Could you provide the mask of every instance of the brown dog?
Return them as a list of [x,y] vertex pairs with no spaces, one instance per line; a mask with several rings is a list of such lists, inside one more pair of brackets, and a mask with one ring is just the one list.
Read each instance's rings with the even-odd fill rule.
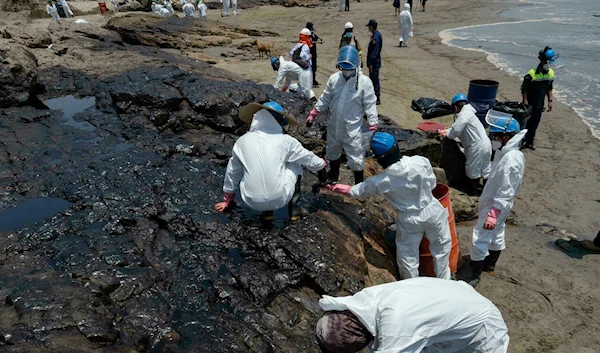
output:
[[254,43],[257,47],[259,55],[260,58],[264,52],[265,56],[270,57],[271,55],[271,50],[274,46],[274,43],[261,43],[257,40],[255,40]]

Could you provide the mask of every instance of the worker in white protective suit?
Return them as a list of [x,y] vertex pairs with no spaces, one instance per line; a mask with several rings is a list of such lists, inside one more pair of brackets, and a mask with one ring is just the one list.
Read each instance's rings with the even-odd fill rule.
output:
[[463,146],[466,160],[465,165],[466,176],[471,180],[467,192],[469,195],[475,195],[481,187],[480,182],[480,178],[487,179],[490,173],[491,157],[492,152],[490,139],[489,139],[482,123],[476,115],[476,109],[469,103],[466,95],[458,93],[453,97],[452,102],[456,116],[455,121],[451,128],[443,130],[438,130],[440,134],[451,139],[458,138]]
[[185,17],[194,18],[195,16],[195,9],[194,5],[190,3],[187,3],[183,5],[182,10],[184,14]]
[[411,13],[411,5],[407,3],[404,6],[404,10],[400,13],[399,18],[398,24],[399,32],[399,47],[408,46],[408,39],[413,36],[413,21]]
[[434,278],[422,277],[373,286],[362,290],[352,296],[338,297],[324,296],[319,302],[320,307],[326,312],[316,325],[316,338],[322,352],[331,353],[355,353],[366,347],[368,352],[393,353],[507,353],[509,341],[506,325],[498,308],[489,300],[478,293],[464,281],[447,281]]
[[69,6],[66,0],[60,0],[60,2],[62,6],[66,17],[68,18],[73,16],[74,15]]
[[307,89],[312,90],[313,83],[312,64],[312,58],[311,49],[313,46],[311,32],[308,28],[303,28],[299,35],[299,41],[289,53],[289,55],[292,61],[301,67],[304,72],[302,74],[302,80],[304,83],[304,87],[307,87]]
[[162,15],[161,11],[163,8],[163,6],[159,4],[158,4],[156,0],[152,0],[152,4],[151,7],[153,14],[161,16]]
[[240,110],[239,116],[242,121],[251,124],[250,130],[237,140],[233,148],[232,156],[228,163],[223,186],[224,200],[214,206],[219,213],[230,207],[234,199],[234,194],[239,186],[241,199],[252,209],[263,212],[261,217],[265,220],[272,219],[274,211],[287,205],[290,219],[295,220],[301,216],[301,210],[296,207],[300,198],[300,184],[303,173],[302,165],[313,172],[318,172],[319,179],[324,181],[326,162],[304,147],[295,138],[283,133],[282,127],[289,123],[299,125],[297,121],[286,115],[282,107],[277,102],[268,102],[263,105],[255,103],[248,104]]
[[174,11],[171,0],[164,0],[164,9],[165,9],[168,11],[164,14],[167,16],[173,16],[175,12]]
[[519,122],[511,118],[491,118],[487,122],[491,127],[490,132],[492,140],[492,144],[495,154],[490,176],[479,199],[478,221],[473,231],[472,244],[470,257],[473,271],[470,282],[474,287],[478,284],[482,271],[493,273],[497,261],[500,255],[501,251],[505,249],[505,221],[511,210],[523,179],[525,167],[525,158],[520,149],[521,143],[527,133],[527,129],[520,131]]
[[203,2],[202,0],[197,0],[197,5],[199,12],[199,18],[205,20],[207,15],[207,7]]
[[237,16],[238,12],[237,14],[237,0],[230,0],[234,15],[235,16]]
[[57,10],[55,6],[52,2],[52,0],[48,0],[47,2],[46,9],[47,13],[58,23],[60,23],[60,17]]
[[222,2],[223,8],[222,17],[224,17],[229,16],[229,12],[230,0],[220,0],[221,4]]
[[371,140],[371,147],[375,157],[380,165],[384,168],[384,172],[367,179],[363,182],[353,186],[341,184],[328,184],[327,188],[336,192],[350,195],[359,199],[365,199],[382,193],[397,212],[396,221],[396,258],[400,274],[402,279],[419,277],[419,248],[424,235],[430,241],[429,249],[433,257],[435,274],[438,278],[447,279],[451,278],[449,259],[452,243],[448,219],[448,212],[433,195],[432,191],[436,186],[436,178],[429,160],[421,156],[402,156],[395,138],[392,134],[381,132],[375,132]]
[[312,72],[304,70],[298,65],[291,61],[287,61],[281,56],[278,58],[272,57],[270,61],[273,70],[278,72],[277,78],[274,84],[274,88],[279,89],[285,92],[290,86],[293,80],[298,82],[298,93],[304,95],[307,99],[316,100],[315,95],[312,89]]
[[326,159],[330,160],[330,170],[327,176],[328,182],[338,182],[339,174],[343,149],[346,154],[348,167],[354,171],[355,185],[364,180],[364,170],[365,164],[364,159],[365,149],[362,143],[361,128],[363,124],[363,115],[367,116],[369,130],[373,131],[377,130],[378,116],[376,105],[377,98],[374,91],[372,81],[361,73],[359,69],[360,61],[357,49],[348,45],[343,47],[338,51],[337,61],[340,71],[331,75],[324,91],[307,119],[307,125],[310,125],[319,114],[329,112],[329,121],[327,127]]

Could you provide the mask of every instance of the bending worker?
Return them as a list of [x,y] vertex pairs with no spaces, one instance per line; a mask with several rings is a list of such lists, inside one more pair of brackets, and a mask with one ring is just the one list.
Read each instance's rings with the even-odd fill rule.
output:
[[450,129],[440,130],[440,134],[451,139],[458,138],[463,146],[466,160],[465,165],[466,176],[470,179],[471,184],[468,188],[468,194],[475,195],[480,187],[480,178],[487,179],[490,173],[491,149],[491,144],[484,127],[479,118],[475,115],[476,110],[468,101],[467,97],[463,94],[459,93],[454,96],[452,100],[452,105],[455,110],[455,121]]
[[268,102],[263,105],[256,103],[251,103],[242,108],[239,113],[239,118],[243,121],[251,124],[250,130],[238,139],[233,148],[232,155],[228,163],[223,186],[224,198],[223,202],[217,203],[214,208],[220,213],[233,204],[235,190],[239,187],[241,199],[252,209],[263,212],[262,219],[271,219],[274,211],[288,205],[288,212],[291,220],[296,220],[300,216],[297,204],[300,198],[300,188],[303,165],[313,172],[318,172],[320,181],[324,181],[326,162],[304,147],[295,138],[283,133],[283,126],[290,124],[299,125],[297,121],[286,115],[283,108],[277,102]]
[[528,148],[535,151],[534,141],[535,134],[541,120],[542,113],[544,109],[545,98],[548,97],[548,111],[552,110],[553,95],[552,92],[553,88],[554,72],[549,66],[559,57],[552,48],[546,47],[538,53],[539,63],[537,68],[530,70],[524,78],[521,88],[523,103],[532,106],[532,114],[526,125],[528,132],[524,140],[522,148]]
[[478,284],[482,271],[493,273],[497,261],[500,255],[501,251],[505,249],[505,221],[509,214],[523,179],[525,167],[525,158],[519,147],[528,130],[520,130],[520,125],[515,119],[496,118],[487,122],[492,126],[490,133],[495,154],[490,176],[479,199],[478,221],[473,231],[471,255],[472,275],[469,283],[474,286]]
[[195,6],[191,3],[187,2],[182,6],[182,10],[183,12],[185,17],[189,17],[194,18],[195,16]]
[[423,277],[384,284],[366,288],[352,296],[338,297],[323,296],[319,303],[320,307],[327,312],[316,324],[316,338],[322,352],[333,353],[355,353],[366,347],[368,352],[395,353],[418,353],[425,352],[448,353],[507,353],[509,338],[506,325],[500,312],[495,305],[464,282],[449,281]]
[[448,212],[433,195],[432,191],[436,186],[436,178],[429,160],[421,156],[402,156],[395,138],[390,134],[382,132],[376,132],[373,136],[371,142],[372,149],[378,163],[385,169],[383,173],[369,178],[363,182],[352,187],[341,184],[331,184],[326,187],[331,190],[361,199],[379,194],[383,194],[397,212],[396,221],[396,258],[400,274],[402,279],[419,277],[419,248],[424,235],[430,242],[429,248],[433,258],[436,276],[443,279],[450,279],[449,259],[452,243],[448,220]]
[[[299,65],[291,61],[287,61],[281,56],[278,58],[272,57],[270,61],[273,70],[279,72],[273,88],[280,89],[285,92],[290,86],[292,80],[296,80],[298,83],[298,92],[309,99],[315,100],[315,95],[312,89],[312,72],[307,70],[303,70]],[[285,81],[282,85],[282,83],[285,78]]]
[[339,171],[342,161],[342,149],[346,152],[348,167],[354,171],[354,178],[356,185],[364,180],[364,169],[365,165],[364,158],[365,151],[362,142],[361,128],[363,124],[363,116],[366,114],[370,130],[376,131],[378,122],[378,116],[376,106],[376,98],[371,80],[360,72],[358,51],[353,46],[344,46],[338,52],[337,61],[340,71],[331,75],[324,91],[307,119],[307,124],[311,124],[320,112],[324,113],[329,111],[330,117],[327,127],[326,159],[330,160],[330,170],[326,177],[329,182],[337,182],[339,178]]

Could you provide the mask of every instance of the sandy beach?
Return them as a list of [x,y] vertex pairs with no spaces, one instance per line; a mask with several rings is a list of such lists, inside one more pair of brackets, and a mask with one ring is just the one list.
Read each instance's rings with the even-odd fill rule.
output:
[[[537,135],[535,151],[524,151],[527,163],[524,180],[513,209],[512,223],[507,229],[507,249],[502,253],[494,275],[484,274],[477,290],[498,306],[508,326],[511,339],[509,352],[595,353],[600,351],[600,308],[600,255],[563,251],[554,244],[560,238],[592,239],[600,229],[600,140],[594,138],[588,128],[569,106],[555,101],[553,111],[544,113]],[[411,99],[427,97],[449,100],[457,92],[466,92],[471,79],[490,79],[500,82],[497,100],[520,100],[520,79],[506,75],[487,60],[482,52],[463,50],[443,44],[438,32],[450,28],[498,21],[495,13],[515,4],[500,1],[434,0],[427,3],[427,12],[419,12],[420,5],[413,11],[414,35],[407,48],[398,48],[397,23],[391,1],[363,1],[359,3],[351,1],[351,12],[338,12],[337,3],[327,3],[315,8],[268,6],[240,11],[239,16],[220,19],[218,10],[210,10],[208,16],[233,25],[279,33],[279,36],[260,38],[274,44],[273,56],[286,55],[306,22],[313,22],[316,33],[325,41],[318,48],[318,80],[322,85],[314,90],[318,98],[321,93],[329,75],[335,71],[334,60],[345,21],[351,21],[365,54],[370,35],[365,25],[369,19],[376,19],[384,39],[383,64],[380,74],[382,91],[379,113],[388,116],[404,128],[414,129],[422,117],[410,108]],[[276,75],[266,59],[253,52],[254,58],[235,56],[225,57],[226,48],[211,47],[195,51],[217,62],[213,65],[255,82],[273,84]],[[475,221],[457,224],[463,255],[468,254],[471,231]],[[108,18],[95,15],[84,17],[93,25],[103,25]],[[46,27],[49,20],[33,20],[32,26]],[[452,116],[435,120],[450,126]],[[4,16],[1,21],[7,25],[16,20]],[[541,48],[550,43],[539,43]],[[531,68],[538,64],[532,60]]]

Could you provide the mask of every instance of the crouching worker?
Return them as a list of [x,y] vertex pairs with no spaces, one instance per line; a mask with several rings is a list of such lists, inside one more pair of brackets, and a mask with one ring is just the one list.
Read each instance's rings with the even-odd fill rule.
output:
[[277,102],[268,102],[263,105],[256,103],[251,103],[242,108],[239,113],[239,118],[243,121],[251,124],[250,130],[238,139],[233,148],[232,155],[228,163],[225,176],[223,190],[225,194],[223,202],[218,203],[214,206],[218,212],[222,212],[231,205],[234,199],[234,194],[239,185],[241,199],[254,210],[263,212],[262,218],[266,220],[272,219],[274,211],[287,205],[290,219],[295,221],[300,215],[300,210],[296,207],[300,197],[300,187],[303,165],[312,172],[317,172],[321,181],[325,181],[325,172],[326,162],[305,148],[294,138],[284,133],[282,127],[290,124],[299,125],[297,121],[286,115],[283,108]]
[[397,212],[396,221],[396,252],[397,262],[400,274],[403,279],[419,276],[419,247],[424,235],[430,241],[430,251],[433,257],[436,276],[443,279],[450,279],[449,258],[452,245],[451,236],[448,221],[448,212],[433,195],[432,191],[436,186],[436,178],[428,158],[420,156],[406,156],[402,157],[396,141],[392,135],[382,132],[376,132],[373,136],[371,142],[372,150],[379,164],[385,169],[383,173],[372,177],[352,187],[348,185],[338,184],[328,184],[327,188],[336,192],[346,194],[361,199],[379,194],[383,194]]
[[297,80],[298,92],[307,98],[314,101],[316,100],[315,95],[312,89],[312,73],[302,69],[299,65],[292,61],[287,61],[281,56],[278,58],[272,57],[270,61],[273,70],[278,72],[277,78],[273,88],[280,89],[285,92],[290,87],[292,80]]
[[477,193],[480,186],[480,178],[487,179],[490,173],[491,149],[490,141],[483,125],[476,115],[476,110],[468,101],[467,96],[459,93],[454,96],[452,100],[452,106],[454,107],[456,116],[455,121],[450,129],[441,130],[440,134],[451,139],[458,138],[463,146],[466,160],[465,165],[466,176],[470,179],[470,183],[467,194],[474,195]]
[[478,221],[473,231],[472,246],[470,257],[473,271],[470,284],[474,286],[478,284],[482,271],[493,272],[501,251],[505,249],[505,221],[508,216],[513,205],[514,199],[520,187],[524,175],[525,165],[525,159],[523,154],[520,150],[520,145],[528,130],[520,131],[520,125],[515,119],[497,118],[487,123],[491,125],[490,134],[495,154],[490,176],[479,199]]
[[331,353],[355,353],[366,347],[368,352],[395,353],[416,353],[425,352],[448,353],[460,352],[465,353],[507,353],[509,338],[505,323],[500,312],[495,305],[464,282],[446,281],[434,278],[415,278],[408,280],[384,284],[366,288],[352,296],[340,297],[323,296],[319,303],[320,307],[327,312],[316,324],[316,338],[322,352]]
[[378,122],[378,116],[376,106],[377,101],[371,80],[360,72],[359,67],[360,63],[359,52],[353,47],[348,45],[343,47],[338,51],[337,61],[340,71],[331,75],[324,91],[307,119],[307,126],[311,124],[320,113],[330,112],[330,119],[327,126],[327,134],[326,157],[330,162],[330,170],[326,179],[331,182],[337,182],[339,178],[339,171],[342,161],[342,149],[346,152],[348,167],[354,171],[355,185],[364,180],[364,169],[365,165],[364,158],[365,151],[362,142],[361,128],[363,124],[363,116],[366,114],[370,130],[376,131]]

